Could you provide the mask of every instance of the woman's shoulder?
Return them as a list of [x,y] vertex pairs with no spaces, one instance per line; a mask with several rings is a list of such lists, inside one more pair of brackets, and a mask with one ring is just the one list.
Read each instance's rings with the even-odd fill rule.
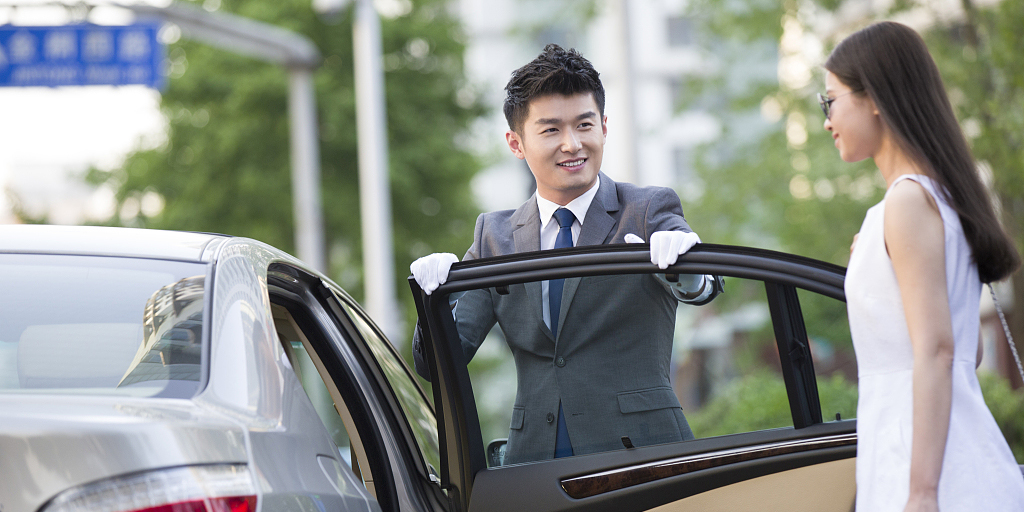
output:
[[939,208],[931,180],[927,176],[921,175],[908,175],[899,179],[890,186],[885,195],[885,202],[886,218],[892,215],[908,215],[912,218],[932,214],[940,218]]
[[884,228],[886,242],[891,254],[894,244],[920,248],[937,243],[941,248],[945,229],[942,215],[934,197],[921,183],[914,180],[907,179],[893,184],[887,192],[884,203]]

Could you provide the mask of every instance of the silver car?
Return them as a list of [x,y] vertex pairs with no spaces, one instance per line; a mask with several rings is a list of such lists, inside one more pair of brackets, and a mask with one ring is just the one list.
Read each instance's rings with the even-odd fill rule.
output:
[[433,468],[440,467],[436,423],[431,406],[400,357],[356,303],[335,284],[287,254],[257,241],[220,235],[97,227],[1,226],[0,231],[0,512],[77,511],[430,510],[448,501]]

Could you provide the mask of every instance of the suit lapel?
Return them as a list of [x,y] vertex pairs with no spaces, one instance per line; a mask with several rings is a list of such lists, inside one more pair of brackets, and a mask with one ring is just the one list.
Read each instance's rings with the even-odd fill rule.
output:
[[[540,226],[539,211],[535,194],[516,210],[511,218],[513,242],[515,248],[514,253],[540,251]],[[544,324],[542,313],[543,304],[541,282],[525,282],[530,311],[537,315],[539,323]],[[548,337],[554,341],[550,331],[545,324],[544,330]]]
[[592,245],[599,245],[607,243],[607,237],[617,223],[620,209],[615,182],[600,172],[599,176],[601,183],[597,193],[591,203],[581,227],[580,235],[577,241],[577,246]]
[[[620,206],[618,199],[615,182],[600,172],[599,177],[601,183],[597,193],[591,203],[581,227],[580,234],[576,246],[599,245],[606,243],[609,234],[618,222]],[[564,279],[563,295],[559,317],[559,324],[558,333],[562,333],[562,326],[580,282],[580,277]]]
[[577,277],[570,278],[565,278],[563,282],[563,297],[560,306],[558,331],[560,339],[563,332],[564,321],[571,306],[573,298],[580,283],[581,278]]
[[535,194],[516,210],[511,217],[511,226],[514,245],[514,253],[520,253],[538,251],[540,250],[540,228],[539,211]]

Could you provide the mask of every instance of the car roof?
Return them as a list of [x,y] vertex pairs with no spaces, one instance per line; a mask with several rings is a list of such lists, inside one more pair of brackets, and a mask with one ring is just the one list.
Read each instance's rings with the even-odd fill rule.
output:
[[114,227],[39,225],[1,225],[0,230],[0,253],[73,254],[168,259],[186,261],[205,262],[212,260],[214,247],[230,237],[217,234]]

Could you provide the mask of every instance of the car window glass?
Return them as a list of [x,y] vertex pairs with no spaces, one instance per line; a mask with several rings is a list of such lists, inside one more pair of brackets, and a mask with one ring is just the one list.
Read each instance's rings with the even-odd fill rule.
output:
[[279,339],[296,376],[314,408],[338,449],[336,453],[352,467],[351,446],[350,439],[333,398],[310,355],[306,347],[308,341],[294,322],[285,308],[275,305],[273,309],[275,326]]
[[83,256],[0,254],[0,353],[0,393],[129,395],[133,396],[189,398],[198,390],[202,374],[204,289],[206,266],[202,264],[150,259]]
[[289,309],[279,304],[273,304],[272,308],[275,330],[294,373],[335,446],[335,456],[343,460],[373,496],[377,497],[378,489],[370,469],[372,465],[357,429],[354,415],[364,415],[362,411],[349,409],[326,368],[323,355],[315,352],[309,337],[317,337],[318,333],[305,331],[296,321]]
[[857,396],[857,371],[856,358],[853,348],[845,303],[805,290],[798,290],[800,303],[804,318],[812,354],[823,420],[827,422],[839,419],[851,419],[856,416]]
[[[794,426],[763,281],[726,277],[725,292],[704,306],[678,302],[662,280],[646,273],[566,278],[556,343],[542,317],[542,282],[519,283],[455,293],[448,297],[460,338],[458,342],[467,358],[484,442],[507,437],[504,464],[553,459],[560,411],[575,455]],[[821,314],[835,314],[834,307]],[[843,303],[823,296],[824,301]]]
[[344,300],[338,300],[366,342],[386,377],[407,419],[427,467],[428,474],[435,474],[440,464],[437,427],[436,419],[425,397],[407,369],[395,353],[388,341],[371,326],[361,312],[353,308]]

